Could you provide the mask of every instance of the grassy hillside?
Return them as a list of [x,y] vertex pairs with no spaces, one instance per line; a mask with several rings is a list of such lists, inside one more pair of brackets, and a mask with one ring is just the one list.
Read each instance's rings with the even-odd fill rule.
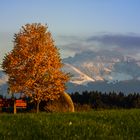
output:
[[34,140],[43,139],[49,140],[53,139],[60,140],[58,139],[71,140],[84,140],[95,139],[117,140],[121,140],[125,139],[129,140],[133,139],[135,140],[140,139],[140,110],[107,110],[103,111],[96,111],[80,113],[67,113],[61,114],[57,113],[51,114],[44,113],[34,114],[19,114],[15,115],[11,114],[0,114],[0,139],[3,140],[21,140],[30,139]]

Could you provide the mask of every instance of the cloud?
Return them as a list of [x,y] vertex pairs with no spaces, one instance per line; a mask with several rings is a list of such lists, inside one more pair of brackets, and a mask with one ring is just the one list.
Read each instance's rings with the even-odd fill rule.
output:
[[[70,52],[69,55],[81,52],[89,50],[94,51],[105,50],[109,50],[114,51],[121,52],[125,55],[134,56],[134,55],[139,57],[138,59],[140,59],[140,56],[136,54],[140,53],[140,35],[134,34],[135,33],[123,34],[117,34],[107,33],[103,33],[101,34],[96,34],[92,36],[79,37],[77,36],[63,36],[59,37],[58,41],[58,45],[64,52],[67,51],[67,55],[69,51]],[[64,43],[59,43],[62,42]]]
[[126,35],[116,34],[117,35],[109,34],[104,34],[106,35],[97,36],[93,36],[88,38],[87,41],[88,42],[99,42],[105,45],[114,46],[120,47],[126,49],[140,49],[140,36],[132,34],[131,36],[130,34]]
[[84,51],[89,50],[95,50],[99,48],[98,42],[87,42],[87,37],[73,36],[60,36],[56,38],[56,43],[59,48],[63,50],[68,51],[75,53]]

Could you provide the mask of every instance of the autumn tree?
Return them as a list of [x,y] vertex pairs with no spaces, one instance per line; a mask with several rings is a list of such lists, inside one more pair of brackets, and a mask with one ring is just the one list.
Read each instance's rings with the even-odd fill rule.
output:
[[23,93],[29,97],[30,96],[36,102],[37,106],[37,112],[39,112],[39,105],[42,100],[52,100],[57,99],[60,95],[60,94],[64,92],[66,88],[65,84],[69,79],[69,75],[61,71],[63,64],[62,64],[58,48],[55,45],[50,32],[48,30],[47,26],[39,23],[34,23],[32,24],[27,24],[21,28],[20,32],[14,35],[14,47],[12,51],[7,54],[4,58],[2,66],[5,72],[8,74],[9,78],[8,85],[9,83],[9,88],[10,92],[14,94],[17,93]]

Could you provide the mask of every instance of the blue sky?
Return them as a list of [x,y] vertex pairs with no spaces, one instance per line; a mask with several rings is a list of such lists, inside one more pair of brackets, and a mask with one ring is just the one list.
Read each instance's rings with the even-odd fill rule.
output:
[[[39,22],[44,24],[47,23],[52,34],[54,38],[56,44],[61,50],[62,57],[66,57],[74,54],[78,52],[78,48],[79,50],[92,49],[90,50],[106,49],[114,49],[120,50],[124,52],[124,54],[134,55],[138,57],[140,56],[140,50],[139,52],[140,45],[139,41],[140,37],[140,0],[0,0],[0,20],[1,18],[0,27],[0,63],[5,53],[6,53],[13,48],[12,40],[14,33],[18,32],[21,26],[27,23]],[[106,43],[102,40],[107,34],[108,40],[112,39],[113,35],[115,42],[117,37],[118,42],[110,43]],[[135,36],[136,38],[137,46],[132,45],[127,48],[128,43],[131,44],[131,37],[133,42],[135,41]],[[126,39],[126,43],[125,41],[120,45],[119,41],[123,39],[118,40],[118,36]],[[88,42],[89,38],[94,38],[94,40]],[[96,37],[101,39],[95,39],[95,37]],[[123,44],[125,47],[123,48]]]

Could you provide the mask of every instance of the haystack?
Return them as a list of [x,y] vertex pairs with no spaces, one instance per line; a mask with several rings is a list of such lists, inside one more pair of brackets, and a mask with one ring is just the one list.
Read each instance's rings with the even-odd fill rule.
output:
[[46,106],[45,109],[47,112],[74,112],[74,105],[72,100],[70,96],[66,93],[62,93],[58,99],[57,100],[49,101]]

